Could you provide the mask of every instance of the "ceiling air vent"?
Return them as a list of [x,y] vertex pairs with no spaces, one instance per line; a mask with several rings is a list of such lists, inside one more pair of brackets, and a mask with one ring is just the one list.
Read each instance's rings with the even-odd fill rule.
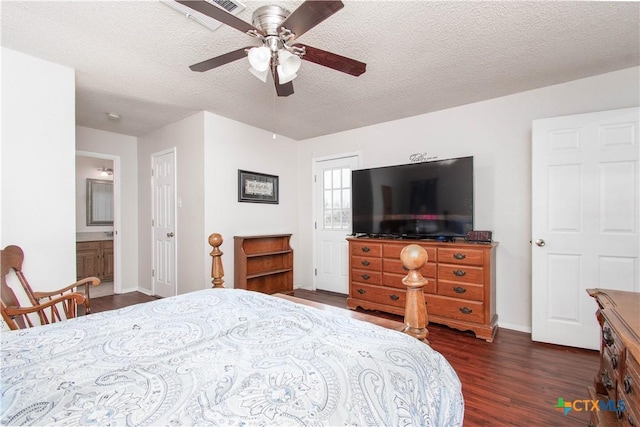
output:
[[[221,24],[220,22],[214,19],[172,0],[161,0],[161,2],[206,27],[212,30],[217,29]],[[210,3],[225,10],[233,15],[236,15],[245,8],[245,5],[236,0],[205,0]]]

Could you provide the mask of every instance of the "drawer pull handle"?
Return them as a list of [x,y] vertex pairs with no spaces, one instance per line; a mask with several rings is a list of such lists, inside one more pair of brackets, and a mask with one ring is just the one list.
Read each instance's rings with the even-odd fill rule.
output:
[[633,393],[632,380],[630,376],[628,375],[627,374],[624,380],[624,390],[626,394],[631,394]]
[[453,289],[456,293],[461,294],[465,293],[466,292],[466,288],[461,287],[457,286],[459,287],[454,287]]
[[466,255],[461,253],[455,253],[453,256],[454,258],[458,260],[462,260],[466,258]]
[[371,263],[367,260],[363,260],[362,262],[361,260],[361,264],[364,266],[369,266],[370,264]]
[[391,294],[389,298],[394,301],[397,301],[399,298],[400,297],[394,294]]
[[633,418],[631,414],[628,414],[627,419],[630,426],[634,427],[636,425]]
[[618,359],[617,355],[613,355],[611,358],[612,365],[613,369],[616,369],[618,365]]
[[467,307],[463,307],[459,308],[459,311],[464,314],[470,314],[474,311],[473,310]]
[[610,328],[608,327],[604,327],[602,331],[602,338],[604,342],[607,346],[609,346],[613,345],[615,341],[612,333]]
[[461,277],[466,275],[466,271],[462,270],[454,270],[453,272],[455,276]]
[[363,280],[367,280],[371,277],[367,274],[362,274],[361,276]]
[[362,289],[358,289],[357,292],[362,295],[364,295],[366,292],[366,290]]
[[363,247],[361,248],[362,252],[369,252],[370,250],[370,248],[365,246],[366,247]]
[[609,390],[613,389],[613,383],[610,376],[609,372],[605,369],[602,373],[601,376],[601,382],[604,387]]

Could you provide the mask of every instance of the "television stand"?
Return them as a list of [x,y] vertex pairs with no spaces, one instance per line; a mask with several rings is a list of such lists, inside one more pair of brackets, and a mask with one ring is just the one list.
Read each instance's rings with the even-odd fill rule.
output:
[[427,306],[428,321],[441,324],[463,331],[472,331],[479,338],[492,342],[497,330],[495,271],[497,242],[484,244],[480,243],[430,241],[406,239],[361,239],[349,237],[349,295],[347,299],[347,308],[354,309],[360,307],[367,310],[377,310],[404,316],[406,298],[406,289],[401,280],[408,274],[403,268],[400,259],[400,251],[409,244],[417,244],[427,251],[428,261],[420,271],[429,282],[423,289]]

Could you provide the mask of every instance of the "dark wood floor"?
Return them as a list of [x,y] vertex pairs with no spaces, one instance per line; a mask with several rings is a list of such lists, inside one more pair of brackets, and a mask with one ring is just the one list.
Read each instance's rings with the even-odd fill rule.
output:
[[132,293],[116,294],[95,298],[91,297],[91,311],[93,313],[126,307],[135,304],[147,302],[158,299],[157,297],[151,296],[138,292],[130,292]]
[[[462,383],[465,402],[465,426],[569,426],[588,425],[590,414],[571,410],[566,416],[554,407],[560,397],[567,401],[588,399],[587,387],[593,383],[593,379],[598,369],[598,352],[532,342],[530,334],[504,329],[500,329],[493,343],[478,339],[470,332],[462,332],[438,325],[429,324],[429,340],[432,348],[444,355],[456,371]],[[92,299],[92,310],[97,312],[152,300],[156,298],[139,293],[130,293]],[[346,307],[346,296],[320,291],[295,290],[294,296],[342,308]],[[398,316],[367,311],[380,316],[402,321]]]

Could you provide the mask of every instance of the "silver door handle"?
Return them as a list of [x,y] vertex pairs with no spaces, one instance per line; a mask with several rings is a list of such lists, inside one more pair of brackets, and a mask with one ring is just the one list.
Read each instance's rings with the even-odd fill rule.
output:
[[535,242],[537,246],[541,247],[545,246],[546,242],[542,239],[537,239],[536,242]]
[[169,232],[168,234],[167,232],[167,237],[174,237],[174,233],[173,232]]

